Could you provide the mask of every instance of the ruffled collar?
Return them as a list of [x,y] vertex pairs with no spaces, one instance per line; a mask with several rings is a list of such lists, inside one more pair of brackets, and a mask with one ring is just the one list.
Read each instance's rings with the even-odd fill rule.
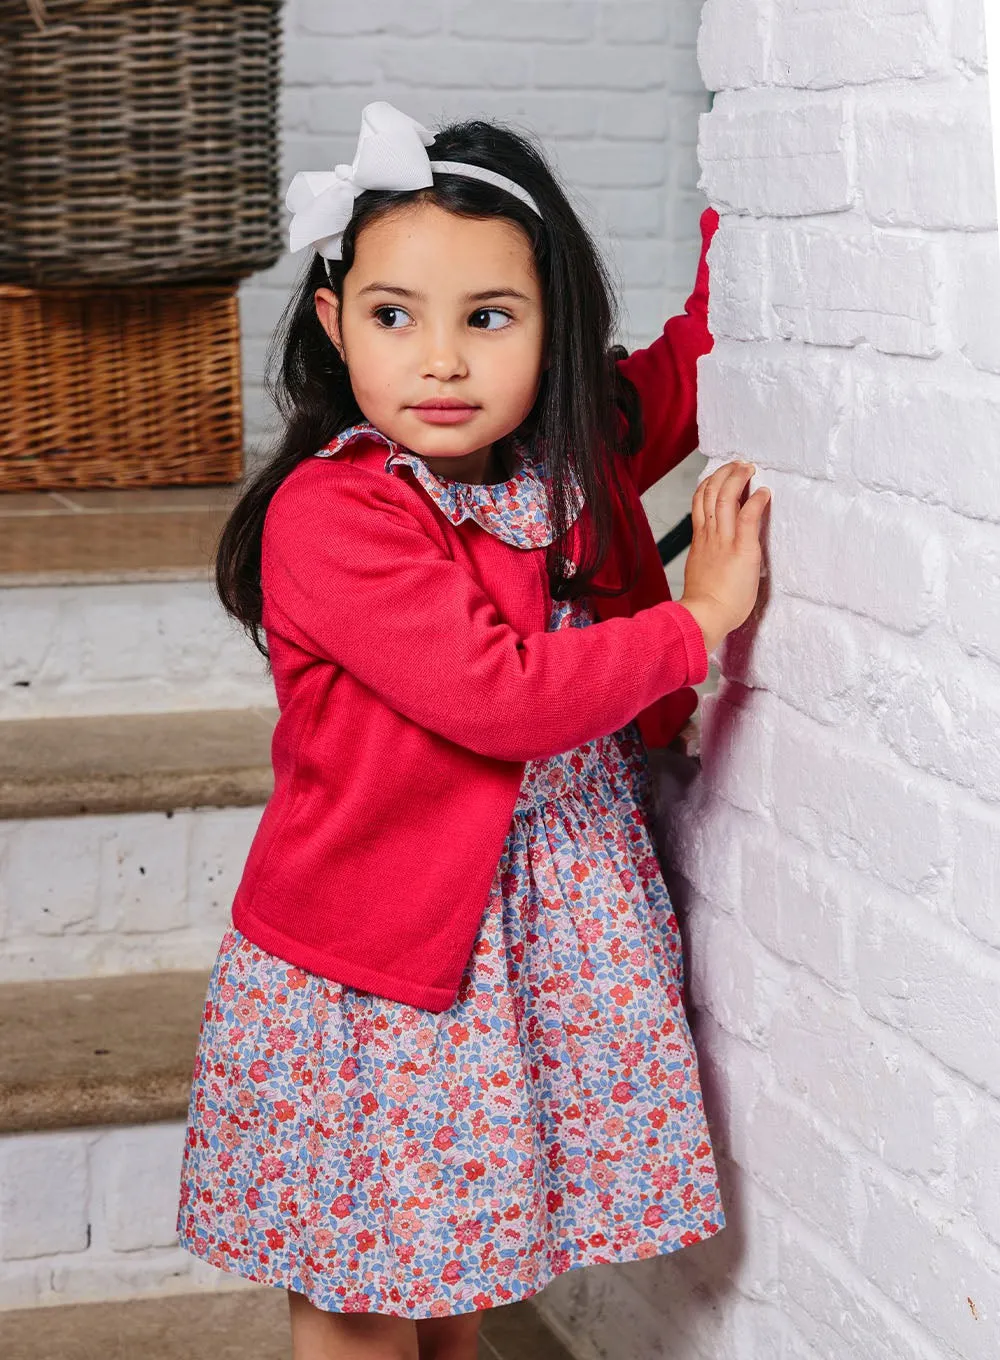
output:
[[[383,443],[389,451],[384,470],[398,476],[404,468],[409,468],[439,508],[455,526],[469,518],[497,538],[520,548],[546,547],[552,539],[548,510],[548,497],[542,459],[533,457],[523,445],[516,445],[517,464],[511,477],[502,482],[477,484],[438,478],[420,457],[391,440],[370,423],[364,422],[351,427],[334,438],[317,456],[328,457],[336,455],[348,444],[363,435]],[[572,505],[568,523],[574,522],[583,504],[583,494],[574,476],[571,485]]]

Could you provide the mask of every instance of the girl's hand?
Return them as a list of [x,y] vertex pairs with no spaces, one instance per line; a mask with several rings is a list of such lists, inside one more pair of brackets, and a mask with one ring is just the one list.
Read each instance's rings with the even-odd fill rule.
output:
[[707,651],[711,653],[728,633],[743,623],[752,611],[759,588],[761,556],[760,527],[763,513],[770,500],[770,490],[761,487],[740,506],[740,502],[755,469],[751,463],[735,461],[723,465],[697,485],[692,504],[693,538],[685,566],[684,592],[679,602],[687,608],[703,631]]

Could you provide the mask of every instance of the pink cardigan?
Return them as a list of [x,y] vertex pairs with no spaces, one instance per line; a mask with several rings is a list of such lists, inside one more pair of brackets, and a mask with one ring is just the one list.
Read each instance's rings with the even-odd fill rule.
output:
[[[508,831],[526,762],[566,751],[637,718],[647,745],[668,744],[693,710],[708,665],[702,633],[687,609],[670,601],[662,565],[638,496],[696,447],[696,360],[712,346],[706,323],[708,276],[705,254],[718,217],[706,209],[696,286],[683,316],[671,319],[655,343],[620,362],[640,393],[647,433],[640,455],[622,463],[641,538],[642,572],[635,590],[620,598],[590,597],[599,621],[587,628],[546,632],[551,607],[542,549],[515,549],[468,520],[455,527],[443,516],[405,465],[387,474],[384,444],[359,439],[333,459],[306,459],[283,482],[268,509],[262,551],[264,619],[280,713],[273,740],[274,791],[261,819],[233,906],[233,923],[249,940],[281,958],[338,982],[438,1013],[454,1003]],[[616,579],[619,555],[613,550],[598,579],[604,585]]]

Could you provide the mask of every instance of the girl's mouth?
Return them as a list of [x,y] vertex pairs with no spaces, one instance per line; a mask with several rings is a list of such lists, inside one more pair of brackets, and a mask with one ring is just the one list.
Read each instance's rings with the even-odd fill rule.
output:
[[464,423],[473,417],[479,408],[474,406],[450,402],[442,404],[427,403],[411,407],[415,415],[427,423],[445,425]]

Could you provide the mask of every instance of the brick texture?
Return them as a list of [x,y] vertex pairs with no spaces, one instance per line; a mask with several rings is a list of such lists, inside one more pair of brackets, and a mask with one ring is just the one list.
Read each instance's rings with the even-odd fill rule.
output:
[[671,1360],[985,1360],[1000,1353],[1000,1030],[1000,496],[996,452],[1000,442],[1000,276],[981,0],[706,0],[697,46],[704,79],[719,94],[700,125],[701,184],[723,218],[712,256],[714,352],[701,363],[700,434],[710,464],[750,455],[773,494],[761,600],[751,619],[718,650],[722,683],[703,711],[702,770],[680,802],[666,803],[658,834],[687,941],[692,1016],[731,1226],[714,1241],[667,1257],[554,1282],[542,1303],[582,1359],[670,1355]]

